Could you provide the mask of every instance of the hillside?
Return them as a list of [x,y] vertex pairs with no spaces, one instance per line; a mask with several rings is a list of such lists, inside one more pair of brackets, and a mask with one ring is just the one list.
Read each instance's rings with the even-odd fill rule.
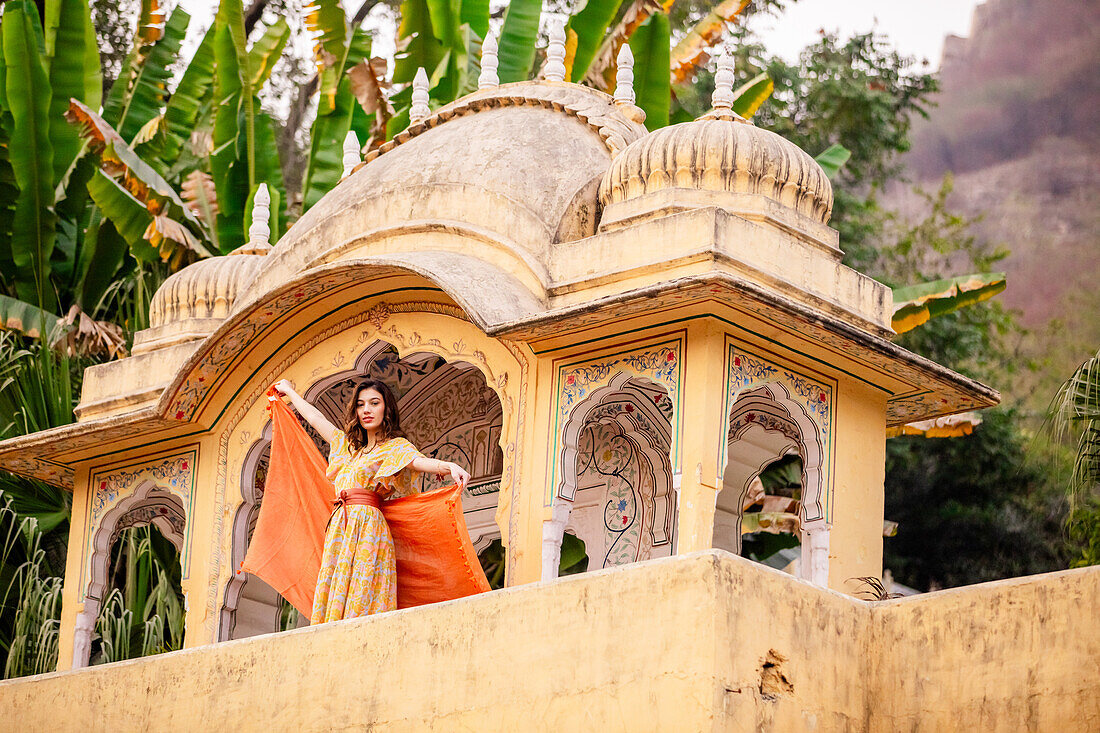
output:
[[[1009,247],[1012,253],[1004,264],[1010,286],[1001,297],[1006,305],[1021,311],[1021,321],[1033,332],[1020,346],[1021,358],[1038,360],[1049,373],[1044,381],[1005,385],[1007,401],[1035,410],[1043,408],[1058,380],[1100,345],[1100,305],[1095,292],[1100,276],[1100,24],[1100,3],[1091,0],[990,0],[976,9],[970,38],[948,37],[941,67],[941,90],[929,118],[914,124],[912,150],[902,159],[914,184],[934,191],[948,170],[956,175],[952,207],[981,220],[974,229],[980,238]],[[917,200],[910,190],[891,190],[887,204],[903,212],[914,214]]]

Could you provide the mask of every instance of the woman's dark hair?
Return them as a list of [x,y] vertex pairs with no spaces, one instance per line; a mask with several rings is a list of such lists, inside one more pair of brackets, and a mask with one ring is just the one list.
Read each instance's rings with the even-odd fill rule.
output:
[[384,409],[379,438],[380,442],[398,437],[405,437],[400,425],[397,400],[388,386],[382,381],[370,379],[360,383],[352,394],[345,413],[345,432],[347,436],[350,450],[354,453],[364,447],[367,443],[368,438],[367,433],[360,423],[357,414],[357,406],[360,394],[367,390],[374,390],[382,396]]

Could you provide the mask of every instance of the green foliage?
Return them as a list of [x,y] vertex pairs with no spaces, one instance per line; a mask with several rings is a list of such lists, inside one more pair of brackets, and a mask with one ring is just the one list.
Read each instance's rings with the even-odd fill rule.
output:
[[[584,78],[609,27],[623,4],[623,0],[587,0],[583,7],[570,18],[567,28],[577,33],[577,45],[570,77],[572,81],[577,82]],[[637,57],[641,50],[635,47],[632,40],[631,46]]]
[[1076,452],[1073,471],[1068,487],[1071,502],[1076,503],[1080,500],[1100,500],[1100,349],[1096,354],[1083,362],[1060,388],[1052,403],[1050,411],[1054,435],[1060,440],[1072,435],[1076,437]]
[[511,0],[506,11],[498,46],[498,75],[501,83],[505,83],[526,80],[531,73],[535,55],[535,48],[542,6],[541,0]]
[[123,530],[113,548],[110,567],[113,571],[111,589],[103,603],[96,621],[96,630],[99,636],[98,645],[93,639],[92,664],[107,663],[151,655],[182,648],[184,624],[178,553],[153,525],[142,525]]
[[670,75],[669,71],[670,39],[670,28],[668,16],[663,13],[656,13],[637,29],[629,41],[632,53],[642,62],[636,66],[634,86],[637,104],[646,114],[645,125],[651,130],[667,126],[669,122],[670,100]]
[[43,534],[34,517],[22,516],[12,509],[10,497],[0,492],[0,648],[4,656],[3,677],[7,679],[52,671],[55,667],[58,654],[62,579],[48,568],[46,553],[41,547]]
[[8,145],[8,154],[19,194],[15,203],[10,244],[12,260],[16,268],[15,291],[22,300],[51,311],[57,310],[57,299],[49,283],[51,257],[55,240],[56,215],[53,210],[53,191],[54,149],[49,133],[50,85],[43,56],[44,42],[36,8],[30,0],[15,0],[6,5],[1,29],[5,67],[5,108],[4,122],[12,125],[6,131],[6,138],[18,144]]
[[837,143],[834,143],[815,157],[815,161],[820,165],[829,178],[835,178],[841,169],[851,157],[851,153],[848,149]]
[[886,517],[898,523],[897,535],[885,542],[885,561],[899,581],[920,589],[948,587],[1066,568],[1072,550],[1065,545],[1062,528],[1067,503],[1056,481],[1050,481],[1049,467],[1029,458],[1018,426],[1018,417],[1010,410],[995,408],[983,412],[983,422],[971,436],[948,439],[896,437],[887,442]]

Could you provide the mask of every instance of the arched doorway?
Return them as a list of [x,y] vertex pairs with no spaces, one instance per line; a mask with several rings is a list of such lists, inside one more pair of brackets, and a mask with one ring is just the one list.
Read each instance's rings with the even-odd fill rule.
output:
[[[824,488],[822,470],[824,451],[817,427],[799,403],[791,399],[784,386],[777,383],[769,383],[740,392],[733,401],[729,417],[725,465],[722,478],[722,488],[717,497],[713,542],[714,547],[742,554],[742,532],[787,533],[797,535],[803,547],[797,567],[799,575],[823,584],[827,581],[821,575],[821,541],[814,534],[828,531],[820,512]],[[794,456],[801,471],[798,492],[768,494],[760,483],[760,474],[770,467],[785,466]],[[745,522],[745,511],[755,506],[754,522]],[[766,524],[761,526],[760,517],[766,517]]]
[[[380,380],[390,386],[398,400],[402,427],[411,442],[427,456],[460,463],[471,472],[471,481],[463,495],[464,515],[475,549],[482,549],[501,536],[495,518],[503,467],[501,440],[503,414],[499,397],[478,368],[464,361],[449,361],[434,353],[414,352],[402,357],[390,343],[377,339],[363,350],[351,368],[307,385],[298,385],[303,397],[320,409],[335,425],[343,425],[345,408],[357,384],[367,378]],[[247,573],[237,573],[226,586],[219,637],[225,640],[280,630],[284,619],[277,592]],[[269,424],[249,449],[241,474],[241,493],[243,501],[236,514],[233,529],[233,561],[236,568],[244,556],[261,505],[271,438]],[[443,478],[425,475],[420,478],[420,491],[442,487]],[[326,458],[329,446],[308,425],[302,424]]]
[[557,576],[563,535],[573,534],[582,542],[588,558],[587,570],[618,566],[674,553],[675,501],[671,463],[669,453],[672,441],[672,404],[663,385],[620,373],[574,408],[562,434],[562,482],[557,488],[552,518],[544,530],[544,579]]
[[[186,514],[180,498],[151,481],[144,481],[133,492],[104,515],[93,535],[91,546],[90,579],[85,594],[83,611],[77,616],[74,640],[73,668],[86,667],[91,660],[97,623],[106,603],[111,600],[114,570],[111,556],[120,554],[116,549],[119,541],[127,531],[137,527],[153,526],[158,535],[164,538],[172,549],[174,557],[164,559],[164,564],[175,564],[170,570],[178,574],[180,561],[179,557],[184,545],[186,530]],[[127,619],[128,625],[135,622],[132,616]]]

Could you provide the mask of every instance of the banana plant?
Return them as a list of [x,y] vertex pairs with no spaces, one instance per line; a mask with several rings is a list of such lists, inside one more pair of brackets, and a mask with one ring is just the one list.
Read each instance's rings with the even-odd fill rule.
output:
[[43,334],[64,303],[81,290],[76,265],[83,239],[82,207],[65,206],[68,197],[79,198],[80,181],[69,174],[80,153],[79,138],[60,115],[71,96],[99,106],[101,91],[98,52],[87,4],[79,0],[49,0],[44,7],[45,26],[40,22],[37,5],[29,0],[12,0],[5,5],[0,32],[0,244],[0,281],[5,299],[0,305],[0,321],[25,334]]
[[[606,91],[613,90],[618,52],[624,43],[629,43],[635,58],[635,101],[646,113],[646,125],[651,130],[688,119],[681,109],[673,120],[671,87],[689,80],[695,68],[707,59],[706,50],[719,41],[726,26],[748,7],[748,0],[727,0],[719,4],[673,48],[668,13],[675,0],[589,0],[567,21],[566,64],[568,79]],[[480,45],[488,26],[488,10],[484,0],[403,0],[393,83],[408,84],[420,66],[429,73],[431,103],[441,106],[475,89],[480,60]],[[506,10],[498,41],[498,76],[501,83],[528,80],[536,73],[534,67],[542,7],[541,0],[511,0]],[[762,73],[735,92],[734,110],[748,119],[771,95],[775,85]],[[412,90],[408,87],[389,99],[397,110],[388,127],[389,137],[406,127]]]
[[316,36],[315,53],[320,81],[317,116],[311,129],[311,146],[303,187],[303,210],[308,209],[339,182],[342,172],[342,144],[347,133],[353,128],[360,140],[366,141],[372,132],[371,120],[359,104],[353,85],[353,69],[360,84],[373,84],[381,90],[377,69],[370,66],[370,37],[360,28],[348,29],[344,11],[338,0],[318,0],[306,16],[307,28]]
[[1006,288],[1006,275],[1002,273],[975,273],[926,283],[922,283],[893,290],[894,307],[891,326],[899,334],[909,331],[935,317],[947,314],[993,297]]
[[278,239],[285,216],[286,195],[272,120],[259,109],[257,80],[263,77],[252,68],[259,65],[260,58],[250,55],[245,32],[242,4],[237,0],[225,0],[220,4],[215,20],[214,61],[215,76],[214,97],[216,110],[213,131],[213,149],[209,162],[218,200],[216,219],[218,249],[224,254],[244,244],[250,203],[259,185],[266,182],[272,197],[272,235]]

